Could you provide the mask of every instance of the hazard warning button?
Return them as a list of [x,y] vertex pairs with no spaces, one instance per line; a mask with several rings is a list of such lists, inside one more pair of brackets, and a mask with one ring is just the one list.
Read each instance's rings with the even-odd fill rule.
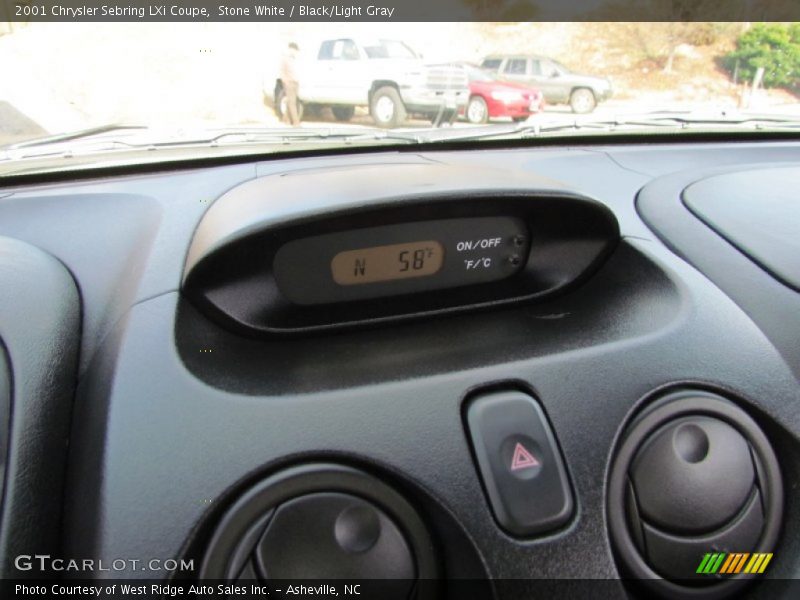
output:
[[532,479],[538,475],[542,469],[541,459],[543,454],[535,441],[527,437],[514,435],[510,437],[503,443],[502,452],[509,469],[517,478],[524,479]]
[[467,421],[477,463],[491,507],[499,524],[509,533],[520,536],[527,536],[560,527],[569,519],[573,511],[573,501],[566,471],[554,436],[541,407],[531,396],[514,390],[481,395],[473,399],[467,406]]

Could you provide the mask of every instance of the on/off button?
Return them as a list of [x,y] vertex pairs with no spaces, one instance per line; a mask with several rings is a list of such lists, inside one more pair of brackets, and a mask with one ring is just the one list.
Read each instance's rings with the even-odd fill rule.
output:
[[555,438],[543,411],[537,402],[530,396],[521,392],[505,391],[476,396],[467,406],[467,422],[479,471],[494,515],[503,529],[514,535],[526,536],[559,527],[569,519],[573,511],[573,500],[566,471]]

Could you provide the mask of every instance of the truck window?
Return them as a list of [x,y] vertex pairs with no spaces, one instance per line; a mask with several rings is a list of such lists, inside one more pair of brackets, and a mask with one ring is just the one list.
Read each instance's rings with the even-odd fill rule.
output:
[[[359,60],[359,54],[358,49],[355,44],[352,40],[341,40],[341,53],[337,57],[346,60]],[[336,56],[336,52],[333,54]]]
[[489,70],[498,70],[503,59],[495,58],[490,59],[485,59],[482,63],[482,67]]
[[318,60],[329,60],[333,58],[333,46],[335,42],[334,40],[322,42],[318,55]]
[[323,42],[320,48],[318,55],[318,60],[357,60],[359,57],[359,53],[354,41],[347,39],[341,39],[339,40],[331,40]]
[[541,74],[545,77],[553,77],[559,73],[558,69],[554,63],[550,61],[541,61]]
[[535,59],[531,59],[531,75],[536,76],[542,76],[542,61]]

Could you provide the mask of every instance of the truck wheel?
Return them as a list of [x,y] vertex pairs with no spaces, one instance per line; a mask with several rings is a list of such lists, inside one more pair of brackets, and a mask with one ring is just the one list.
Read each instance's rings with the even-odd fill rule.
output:
[[370,104],[370,112],[373,119],[378,127],[390,128],[397,127],[405,121],[406,117],[406,109],[398,92],[395,88],[388,86],[377,89],[372,96]]
[[591,112],[595,109],[597,102],[594,94],[590,89],[584,88],[580,88],[573,91],[570,97],[570,105],[573,111],[573,112],[582,114]]
[[284,91],[282,87],[278,87],[275,93],[274,108],[276,115],[279,119],[282,119],[284,115],[284,110],[286,102],[286,97]]
[[475,124],[483,124],[488,122],[489,117],[489,113],[487,104],[483,98],[479,96],[472,96],[469,101],[466,110],[466,117],[469,122]]
[[[276,93],[275,102],[275,112],[279,119],[283,120],[285,115],[287,114],[287,99],[283,87],[280,87]],[[297,110],[298,118],[302,121],[304,110],[304,104],[298,100],[297,105]]]
[[355,107],[351,106],[333,106],[332,110],[334,117],[339,121],[345,122],[351,120],[354,115]]

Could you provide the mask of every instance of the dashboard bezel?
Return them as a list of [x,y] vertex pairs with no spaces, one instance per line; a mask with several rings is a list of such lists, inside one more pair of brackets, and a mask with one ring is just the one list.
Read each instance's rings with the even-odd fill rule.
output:
[[[619,225],[610,210],[592,199],[570,192],[518,189],[489,192],[483,190],[422,194],[399,203],[377,202],[317,216],[312,219],[301,218],[284,225],[259,228],[233,241],[220,244],[190,267],[184,281],[184,292],[197,307],[222,324],[250,334],[296,334],[491,307],[549,296],[581,281],[602,263],[619,241]],[[273,268],[275,256],[286,244],[305,238],[381,226],[475,217],[509,217],[525,223],[530,239],[523,267],[506,279],[456,287],[434,290],[423,290],[393,296],[314,305],[300,305],[288,299],[277,284]]]

